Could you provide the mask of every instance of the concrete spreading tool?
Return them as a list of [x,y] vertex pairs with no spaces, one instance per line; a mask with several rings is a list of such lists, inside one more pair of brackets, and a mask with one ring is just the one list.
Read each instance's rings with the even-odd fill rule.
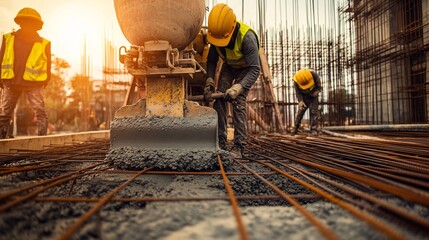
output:
[[[202,26],[205,10],[205,0],[150,1],[140,0],[114,0],[116,13],[119,24],[126,38],[133,44],[129,50],[122,46],[120,51],[125,49],[125,54],[120,54],[120,59],[133,77],[133,81],[127,95],[126,104],[116,112],[111,127],[111,147],[107,158],[113,160],[115,167],[122,169],[142,169],[146,167],[153,167],[165,169],[193,170],[212,169],[217,165],[217,155],[221,154],[225,158],[229,158],[229,153],[218,149],[217,128],[217,112],[211,108],[202,106],[192,101],[188,101],[189,83],[204,84],[204,69],[200,64],[207,55],[208,47],[201,47],[201,42],[204,42],[204,30]],[[136,95],[140,96],[137,102],[133,103]],[[140,91],[136,94],[136,85]],[[198,54],[200,61],[195,60]],[[196,44],[200,50],[195,50]]]

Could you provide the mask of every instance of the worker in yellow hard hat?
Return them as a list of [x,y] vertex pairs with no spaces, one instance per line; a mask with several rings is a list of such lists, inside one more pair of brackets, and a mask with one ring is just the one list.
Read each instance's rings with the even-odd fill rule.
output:
[[218,133],[219,145],[222,149],[226,149],[227,139],[227,102],[232,102],[233,110],[234,134],[234,144],[231,150],[232,157],[241,158],[247,141],[247,127],[246,100],[249,90],[256,81],[260,72],[259,49],[259,41],[256,32],[244,23],[237,21],[236,16],[231,8],[225,4],[221,3],[214,6],[209,15],[208,20],[208,25],[207,38],[211,46],[209,52],[207,60],[207,79],[204,94],[209,100],[211,93],[215,91],[215,82],[214,80],[216,68],[219,58],[223,59],[223,64],[220,72],[217,90],[225,93],[224,98],[215,100],[213,106],[218,115]]
[[44,90],[51,76],[51,46],[50,41],[40,36],[37,31],[42,29],[44,23],[39,13],[34,8],[23,8],[17,14],[14,20],[21,28],[17,31],[9,33],[3,35],[3,39],[0,51],[0,64],[1,73],[0,77],[3,89],[3,110],[0,114],[0,138],[6,138],[10,121],[15,108],[21,94],[24,92],[37,118],[38,130],[38,135],[47,135],[48,120],[44,102]]
[[297,134],[297,133],[306,110],[309,108],[310,110],[310,130],[313,135],[317,135],[318,133],[317,124],[318,126],[319,112],[319,102],[318,97],[322,89],[320,78],[317,72],[309,69],[304,68],[296,72],[293,78],[296,97],[298,101],[298,110],[296,114],[294,127],[291,132],[291,136]]

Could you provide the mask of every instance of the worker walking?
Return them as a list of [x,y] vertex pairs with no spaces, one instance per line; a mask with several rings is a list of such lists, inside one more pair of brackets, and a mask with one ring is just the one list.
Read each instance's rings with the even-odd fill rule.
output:
[[4,95],[3,110],[0,116],[0,138],[5,138],[6,136],[10,121],[18,100],[21,94],[25,94],[37,118],[38,131],[38,135],[47,135],[48,120],[44,103],[44,90],[51,76],[51,48],[50,41],[44,38],[40,37],[37,31],[43,28],[43,22],[40,15],[35,9],[29,8],[22,8],[13,20],[20,26],[19,30],[4,35],[0,52],[0,56],[1,80],[3,84]]
[[207,79],[204,91],[207,100],[215,90],[215,84],[214,80],[217,63],[220,58],[224,61],[220,72],[218,86],[218,91],[226,93],[224,98],[215,100],[213,107],[217,112],[218,116],[218,136],[220,148],[226,149],[227,137],[227,102],[232,102],[233,110],[234,134],[234,145],[231,151],[232,157],[241,158],[247,141],[247,127],[246,100],[249,90],[256,81],[259,75],[260,70],[259,51],[259,41],[256,32],[244,23],[237,21],[236,16],[233,11],[228,5],[220,3],[214,6],[209,15],[208,20],[208,30],[207,39],[211,45],[208,56],[207,63]]
[[309,69],[301,69],[293,77],[295,92],[296,97],[298,101],[298,110],[296,114],[295,121],[295,125],[292,130],[291,134],[292,136],[297,133],[306,110],[309,108],[310,110],[310,130],[313,135],[317,135],[318,133],[317,129],[319,116],[319,109],[318,111],[319,103],[318,96],[322,89],[320,78],[318,74],[314,71]]

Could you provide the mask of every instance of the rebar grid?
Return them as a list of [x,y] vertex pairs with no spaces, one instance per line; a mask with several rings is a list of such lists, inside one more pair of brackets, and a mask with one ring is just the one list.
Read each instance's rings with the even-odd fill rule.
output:
[[[87,204],[88,208],[81,214],[74,216],[63,231],[52,232],[52,237],[66,239],[77,235],[88,222],[101,221],[99,215],[105,211],[106,204],[119,203],[140,203],[147,204],[154,202],[172,203],[177,202],[231,202],[237,223],[237,235],[246,240],[250,231],[246,217],[241,212],[248,202],[262,202],[263,205],[269,202],[289,206],[288,202],[301,211],[311,223],[315,224],[325,238],[336,238],[335,233],[330,227],[320,223],[320,219],[306,209],[306,202],[329,201],[351,213],[377,230],[392,238],[404,237],[403,232],[411,229],[426,233],[429,225],[427,216],[408,210],[402,205],[415,205],[427,209],[429,201],[428,171],[429,167],[429,147],[417,134],[415,138],[410,134],[401,142],[399,135],[397,139],[381,138],[377,140],[360,139],[350,140],[325,135],[315,138],[304,134],[297,137],[274,135],[252,137],[244,158],[236,160],[237,164],[233,166],[228,166],[221,171],[215,169],[210,172],[178,172],[147,169],[143,171],[131,170],[115,170],[104,158],[109,145],[108,141],[90,142],[77,146],[57,147],[39,152],[24,153],[1,157],[0,213],[3,221],[7,221],[6,215],[20,210],[20,206],[44,203],[55,205],[63,203],[74,204]],[[192,181],[207,177],[215,177],[220,184],[222,180],[230,184],[229,195],[223,186],[224,195],[200,196],[190,194],[186,196],[148,196],[142,197],[147,188],[142,186],[136,195],[120,195],[131,184],[141,184],[143,176],[190,176]],[[273,188],[274,192],[262,192],[255,189],[243,194],[240,189],[244,179],[253,176],[259,180],[261,184]],[[273,179],[288,179],[307,190],[297,193],[289,193],[291,185],[278,185]],[[75,191],[94,180],[93,193],[91,187],[85,195]],[[402,199],[402,204],[391,203],[390,198]],[[97,191],[96,185],[106,186],[102,192]],[[80,152],[78,161],[76,152]],[[62,164],[60,170],[56,164]],[[59,187],[61,191],[53,191]],[[92,160],[87,162],[86,157]]]

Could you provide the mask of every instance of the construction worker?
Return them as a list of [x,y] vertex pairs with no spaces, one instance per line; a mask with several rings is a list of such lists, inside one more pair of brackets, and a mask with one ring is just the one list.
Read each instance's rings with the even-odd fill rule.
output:
[[1,79],[4,93],[3,110],[0,115],[0,138],[2,139],[6,137],[9,124],[16,105],[22,93],[26,95],[32,109],[37,117],[38,135],[47,135],[48,120],[44,103],[44,90],[51,76],[51,44],[47,39],[40,37],[37,31],[43,28],[43,22],[40,15],[35,9],[29,8],[22,8],[13,20],[20,26],[19,30],[3,35],[3,39],[0,54]]
[[218,86],[218,91],[225,93],[224,98],[215,100],[213,107],[217,112],[218,116],[218,136],[220,148],[226,149],[227,137],[227,102],[231,102],[233,107],[234,137],[234,144],[231,150],[231,155],[237,158],[241,158],[247,141],[247,127],[246,100],[249,90],[256,81],[259,75],[260,70],[259,51],[259,41],[256,32],[244,23],[237,21],[236,16],[233,11],[228,5],[220,3],[214,6],[209,15],[208,20],[208,25],[207,40],[211,45],[208,56],[207,63],[207,79],[204,91],[205,98],[209,100],[211,95],[215,90],[215,84],[214,80],[216,68],[219,58],[223,59],[223,64],[220,72]]
[[297,133],[306,110],[309,108],[310,110],[310,130],[313,135],[318,135],[317,128],[319,116],[319,112],[318,108],[319,104],[318,96],[322,89],[320,78],[318,74],[314,71],[309,69],[301,69],[293,77],[295,92],[296,97],[298,101],[298,110],[296,114],[295,121],[295,125],[292,130],[291,133],[292,136]]

